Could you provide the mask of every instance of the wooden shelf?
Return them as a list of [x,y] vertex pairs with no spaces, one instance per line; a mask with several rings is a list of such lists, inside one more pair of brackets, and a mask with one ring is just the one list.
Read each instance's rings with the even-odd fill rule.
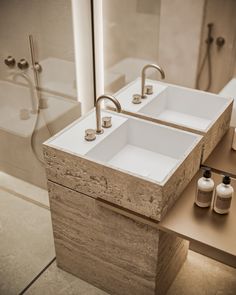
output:
[[[206,246],[208,248],[208,252],[211,251],[217,259],[236,268],[236,201],[234,197],[232,201],[230,213],[226,215],[220,215],[212,211],[212,208],[200,208],[194,205],[196,186],[196,182],[203,172],[200,170],[185,190],[180,198],[162,221],[160,222],[158,227],[164,231],[171,232],[185,239],[196,242],[202,246]],[[221,175],[213,172],[213,178],[216,184],[220,183],[222,179]],[[232,179],[232,185],[236,192],[236,179]]]
[[203,165],[207,166],[212,168],[213,171],[220,173],[226,173],[236,178],[236,151],[235,151],[231,148],[232,144],[233,137],[234,131],[234,127],[231,127],[216,147],[211,154],[204,163]]

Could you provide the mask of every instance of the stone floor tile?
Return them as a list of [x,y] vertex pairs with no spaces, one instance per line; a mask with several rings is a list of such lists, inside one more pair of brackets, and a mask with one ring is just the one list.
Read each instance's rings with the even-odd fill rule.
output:
[[[227,266],[213,260],[191,251],[189,251],[187,260],[166,295],[236,295],[236,269]],[[108,294],[100,290],[64,271],[58,268],[57,268],[55,261],[45,272],[31,287],[25,294],[28,295],[55,295],[53,294],[62,295],[104,295]]]
[[189,251],[188,256],[186,261],[169,290],[167,295],[232,295],[236,295],[236,269],[223,264],[199,254],[191,251]]
[[0,190],[0,294],[5,295],[18,294],[49,262],[55,256],[52,230],[51,225],[50,211],[33,204],[15,196],[5,191]]
[[32,201],[33,203],[41,205],[42,207],[49,208],[49,199],[47,190],[41,188],[27,182],[15,177],[0,171],[0,189],[7,191],[26,200]]
[[28,290],[24,295],[56,295],[54,294],[61,295],[109,295],[105,292],[70,274],[60,269],[56,265],[55,261],[44,273]]

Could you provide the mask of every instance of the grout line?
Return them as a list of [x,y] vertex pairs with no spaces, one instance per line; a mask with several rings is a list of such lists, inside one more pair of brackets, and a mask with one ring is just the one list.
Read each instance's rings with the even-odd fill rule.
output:
[[44,204],[42,204],[42,203],[32,199],[31,198],[24,195],[16,192],[12,190],[7,188],[0,185],[0,189],[9,193],[17,197],[29,202],[42,208],[50,211],[50,210],[49,206],[48,206]]
[[17,295],[23,295],[33,284],[47,269],[56,259],[56,257],[55,257],[40,271],[28,285]]

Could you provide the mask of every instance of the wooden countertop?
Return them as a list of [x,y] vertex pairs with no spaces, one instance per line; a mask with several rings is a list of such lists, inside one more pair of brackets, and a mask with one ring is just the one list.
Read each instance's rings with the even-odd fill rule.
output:
[[[160,222],[158,227],[163,230],[168,232],[172,232],[188,240],[197,242],[211,248],[210,251],[217,252],[218,261],[219,260],[232,266],[236,267],[236,179],[232,179],[232,185],[235,191],[235,196],[232,201],[230,212],[226,215],[220,215],[212,211],[212,208],[200,208],[194,205],[196,182],[202,174],[200,170],[190,183],[174,206],[162,221]],[[216,184],[220,183],[222,179],[222,175],[213,172],[213,178]]]
[[234,129],[234,127],[231,127],[216,147],[211,154],[203,164],[205,166],[211,167],[213,171],[220,173],[226,173],[230,175],[235,178],[236,178],[236,151],[235,151],[231,148],[232,144]]

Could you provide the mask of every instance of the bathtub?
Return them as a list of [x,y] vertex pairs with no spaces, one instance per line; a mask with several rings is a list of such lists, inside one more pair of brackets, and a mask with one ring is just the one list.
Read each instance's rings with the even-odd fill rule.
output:
[[[41,88],[49,92],[55,93],[61,95],[69,97],[76,100],[77,93],[76,86],[76,81],[75,66],[74,62],[52,57],[50,57],[40,61],[40,63],[43,69],[39,76],[40,78],[40,82]],[[33,75],[32,70],[30,74],[33,80]]]
[[232,114],[231,121],[230,125],[234,127],[236,127],[236,101],[235,103],[236,97],[236,78],[234,78],[230,80],[219,93],[219,94],[223,96],[230,97],[234,98],[234,101]]
[[[6,81],[0,81],[0,170],[14,176],[24,180],[40,187],[46,188],[46,178],[43,165],[38,161],[33,152],[31,146],[31,135],[33,131],[37,115],[29,112],[29,118],[24,120],[20,115],[23,109],[27,110],[31,110],[31,98],[29,88],[11,83]],[[35,149],[38,155],[42,160],[42,143],[51,136],[79,117],[81,108],[80,103],[70,99],[50,94],[45,92],[41,94],[47,103],[48,107],[40,110],[37,127],[34,135]]]
[[[40,87],[43,91],[64,97],[68,97],[72,99],[77,100],[76,80],[75,67],[74,62],[52,57],[45,58],[47,59],[40,60],[40,64],[42,67],[42,71],[39,75],[39,79]],[[31,68],[30,68],[25,71],[32,81],[34,81],[34,74]],[[9,69],[9,75],[6,80],[12,82],[13,78],[12,73],[12,69]],[[17,79],[18,84],[22,85],[26,85],[26,81],[21,78]]]

